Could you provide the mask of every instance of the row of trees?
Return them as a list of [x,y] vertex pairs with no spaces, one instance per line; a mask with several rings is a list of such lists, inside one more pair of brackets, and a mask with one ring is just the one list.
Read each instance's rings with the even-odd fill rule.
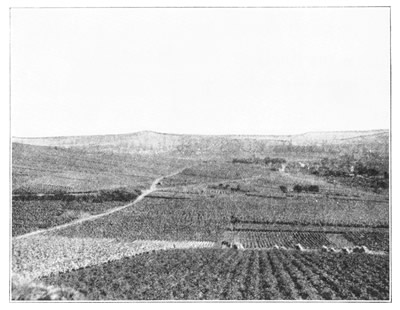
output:
[[264,158],[253,157],[249,158],[235,158],[231,161],[234,163],[251,164],[259,164],[272,165],[285,163],[287,162],[286,159],[282,158],[274,158],[266,157]]
[[[319,192],[319,186],[315,185],[301,185],[297,184],[293,187],[293,191],[298,193],[303,192],[309,192],[314,193]],[[284,193],[288,193],[288,191],[289,191],[287,187],[282,185],[282,186],[279,187],[282,192]]]
[[13,201],[42,201],[46,200],[67,201],[80,201],[98,203],[106,202],[111,201],[117,201],[126,202],[134,200],[138,196],[141,194],[140,190],[129,191],[123,188],[119,189],[101,190],[95,193],[72,193],[61,191],[45,194],[26,193],[15,195],[13,197]]

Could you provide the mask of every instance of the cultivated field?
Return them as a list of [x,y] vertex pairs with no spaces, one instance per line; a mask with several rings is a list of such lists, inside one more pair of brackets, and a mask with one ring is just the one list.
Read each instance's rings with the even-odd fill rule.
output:
[[[12,269],[14,281],[13,299],[37,299],[142,300],[195,299],[228,300],[239,299],[286,300],[291,299],[390,300],[389,243],[389,203],[387,158],[358,155],[338,155],[338,162],[325,158],[327,147],[321,148],[319,153],[311,148],[303,149],[312,153],[309,162],[304,162],[305,153],[296,159],[294,152],[282,146],[272,149],[280,158],[232,158],[219,157],[214,153],[210,157],[188,156],[188,148],[179,156],[168,154],[111,153],[109,146],[96,150],[95,145],[64,148],[60,147],[13,144]],[[40,294],[21,293],[22,282],[24,290],[40,290]],[[47,293],[57,290],[75,292],[68,295]],[[347,143],[342,150],[350,150]]]
[[207,249],[192,250],[170,250],[127,258],[76,270],[40,278],[44,283],[54,285],[66,285],[86,294],[91,299],[140,300],[144,299],[157,300],[175,299],[242,300],[262,299],[267,300],[309,299],[314,300],[329,299],[361,300],[388,299],[388,257],[363,254],[348,255],[344,254],[312,254],[282,250],[262,251],[253,250],[243,251]]

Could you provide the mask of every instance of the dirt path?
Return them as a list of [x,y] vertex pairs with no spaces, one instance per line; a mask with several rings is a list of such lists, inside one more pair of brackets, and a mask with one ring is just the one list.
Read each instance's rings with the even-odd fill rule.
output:
[[149,189],[145,190],[132,202],[128,204],[109,210],[104,213],[93,215],[83,218],[64,224],[57,226],[52,227],[47,229],[39,230],[12,238],[12,240],[17,240],[33,236],[47,232],[49,232],[61,229],[88,221],[90,221],[106,216],[127,208],[132,206],[144,199],[148,195],[152,193],[157,190],[157,184],[165,178],[171,177],[180,173],[187,168],[184,168],[165,176],[162,176],[153,181]]

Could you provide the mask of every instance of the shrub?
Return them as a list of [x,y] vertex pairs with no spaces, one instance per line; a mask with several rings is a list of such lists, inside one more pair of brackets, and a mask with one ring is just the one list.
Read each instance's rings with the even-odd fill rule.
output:
[[309,185],[307,190],[310,192],[319,192],[319,186],[315,185]]
[[25,192],[13,197],[13,201],[42,201],[47,200],[64,201],[69,202],[76,201],[91,202],[98,203],[110,201],[120,201],[125,202],[134,200],[142,191],[138,190],[129,191],[123,188],[121,189],[101,190],[96,193],[82,193],[84,194],[77,193],[75,194],[62,191],[58,191],[51,193],[43,195],[39,195],[34,193],[29,193]]
[[233,224],[238,223],[240,221],[237,217],[232,215],[231,218],[230,222]]
[[319,186],[315,185],[298,185],[298,184],[293,187],[293,191],[294,191],[299,193],[304,191],[305,192],[319,192]]
[[303,187],[300,185],[296,185],[293,187],[293,191],[298,192],[299,193],[303,191]]
[[280,189],[283,193],[287,193],[288,191],[287,187],[286,186],[282,186],[282,185],[279,187]]
[[267,157],[264,159],[264,163],[268,165],[269,164],[282,164],[287,162],[286,159],[282,158],[273,158]]

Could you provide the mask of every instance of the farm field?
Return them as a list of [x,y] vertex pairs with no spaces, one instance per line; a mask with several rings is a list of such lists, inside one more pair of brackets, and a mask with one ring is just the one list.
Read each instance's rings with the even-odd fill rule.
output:
[[385,198],[385,194],[383,195],[376,194],[369,190],[363,190],[357,187],[353,188],[350,186],[338,183],[334,183],[328,182],[328,180],[318,176],[296,170],[290,170],[286,173],[279,173],[268,168],[268,166],[257,164],[247,164],[233,163],[230,161],[225,161],[209,160],[209,161],[194,163],[188,168],[184,169],[181,173],[165,181],[161,187],[170,187],[211,184],[216,185],[229,186],[228,190],[238,185],[243,186],[243,190],[247,191],[272,192],[280,192],[278,184],[289,187],[296,184],[307,185],[317,185],[322,189],[324,194],[348,197],[360,197],[361,195],[365,198],[376,199]]
[[351,248],[358,245],[364,245],[369,249],[375,251],[380,251],[389,252],[389,236],[388,232],[358,232],[352,231],[340,233],[313,232],[299,231],[288,232],[276,231],[271,232],[265,231],[238,231],[232,238],[236,237],[245,248],[271,248],[275,246],[284,247],[290,249],[295,248],[297,244],[301,244],[304,248],[311,249],[320,249],[324,246],[331,247],[335,249]]
[[218,197],[217,194],[213,197],[206,195],[194,196],[190,199],[145,198],[136,208],[130,208],[110,216],[58,231],[58,235],[74,237],[95,237],[117,238],[128,240],[144,239],[189,240],[197,240],[218,241],[222,233],[231,226],[232,217],[249,222],[261,222],[265,224],[288,223],[292,225],[327,225],[358,226],[370,227],[381,226],[388,227],[388,206],[369,202],[365,203],[337,202],[333,200],[324,199],[317,201],[307,198],[277,200],[254,197],[237,194]]
[[176,157],[154,154],[147,155],[99,152],[93,147],[67,148],[13,144],[12,258],[12,272],[15,277],[38,282],[45,287],[65,287],[90,300],[313,300],[390,300],[389,258],[391,254],[389,240],[390,208],[388,191],[371,189],[366,186],[355,186],[299,170],[279,170],[264,164],[245,164],[219,158]]
[[193,248],[208,248],[216,246],[213,242],[177,241],[137,240],[130,242],[121,241],[109,238],[73,238],[54,236],[44,234],[22,239],[14,240],[12,248],[13,257],[12,268],[12,273],[18,275],[26,279],[36,279],[43,276],[104,263],[126,257],[130,257],[141,253],[174,248],[178,249]]
[[214,249],[192,249],[188,250],[170,250],[139,255],[94,266],[40,278],[44,283],[54,285],[65,285],[83,293],[91,300],[169,300],[173,299],[196,300],[290,300],[296,299],[315,300],[387,300],[389,296],[389,262],[387,256],[377,256],[365,254],[340,254],[324,253],[312,254],[293,251],[272,250],[268,251],[241,251]]
[[62,201],[46,200],[44,201],[15,201],[13,204],[12,231],[12,236],[17,236],[32,232],[40,229],[44,229],[67,223],[77,219],[86,217],[95,214],[103,213],[107,210],[121,205],[121,202],[94,203],[86,202],[79,202],[75,201],[71,202]]
[[12,174],[13,193],[51,193],[56,191],[77,192],[96,191],[123,187],[129,189],[143,189],[148,187],[157,176],[167,174],[184,167],[189,160],[166,158],[154,155],[145,156],[139,155],[106,153],[76,148],[68,149],[57,147],[45,147],[13,143]]

